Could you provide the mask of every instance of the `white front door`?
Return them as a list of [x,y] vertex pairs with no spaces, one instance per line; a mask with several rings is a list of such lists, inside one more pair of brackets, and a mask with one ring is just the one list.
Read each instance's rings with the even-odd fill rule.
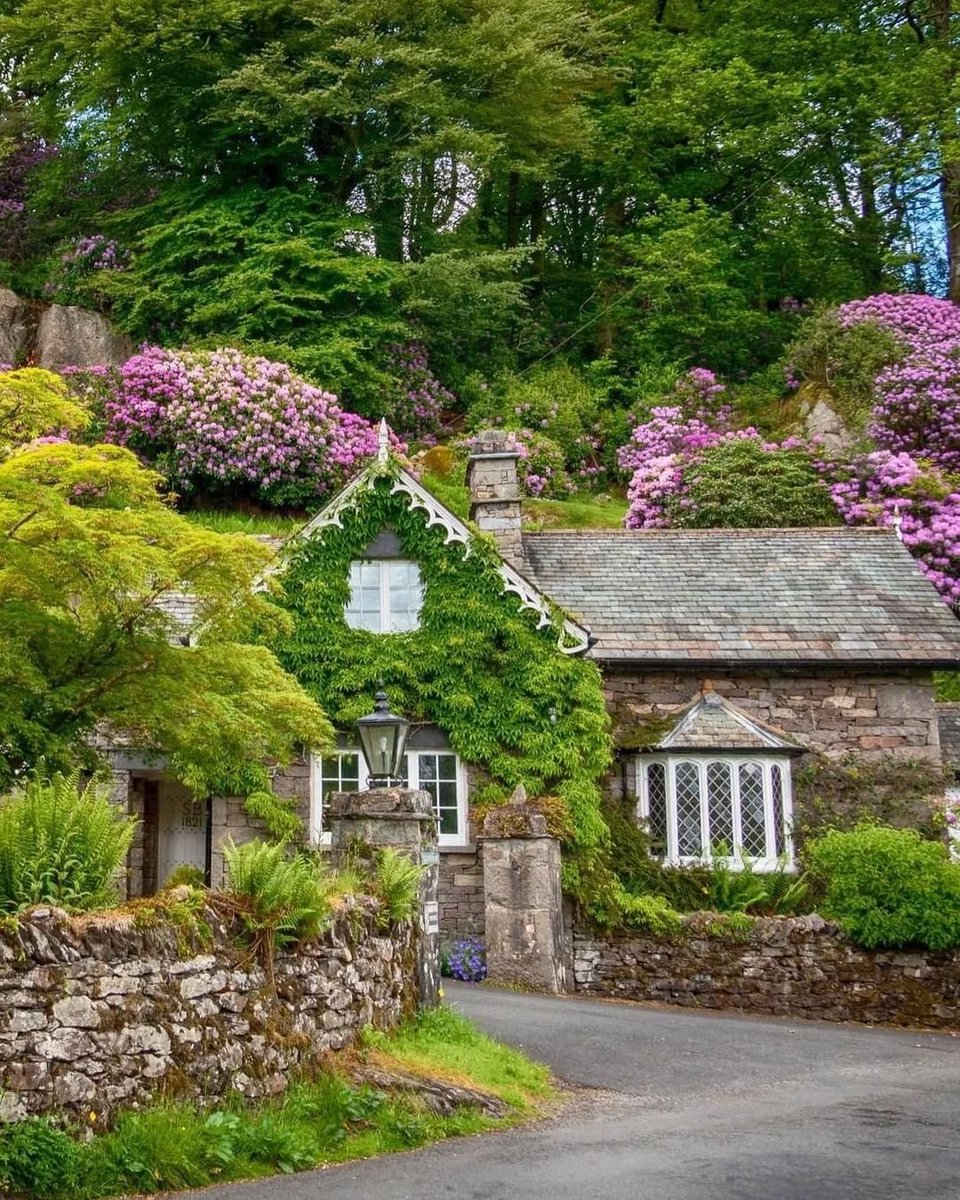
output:
[[195,799],[189,790],[178,784],[162,781],[158,788],[158,861],[157,884],[161,889],[175,869],[181,866],[193,866],[205,872],[207,851],[207,806],[205,801]]

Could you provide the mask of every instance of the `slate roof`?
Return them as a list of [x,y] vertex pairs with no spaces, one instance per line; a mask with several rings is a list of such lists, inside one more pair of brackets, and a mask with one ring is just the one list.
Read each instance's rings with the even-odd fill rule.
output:
[[826,529],[581,531],[523,534],[527,570],[553,599],[590,630],[594,640],[590,655],[602,661],[732,664],[853,662],[952,666],[960,659],[960,624],[891,530],[840,527]]
[[758,722],[715,692],[707,692],[700,695],[679,713],[673,726],[654,749],[721,749],[730,750],[743,749],[782,750],[796,752],[803,749],[784,733]]

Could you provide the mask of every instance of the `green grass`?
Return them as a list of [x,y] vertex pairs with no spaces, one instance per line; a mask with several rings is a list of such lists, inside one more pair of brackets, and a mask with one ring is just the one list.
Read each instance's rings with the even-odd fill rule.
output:
[[133,1192],[142,1193],[202,1187],[212,1183],[300,1171],[327,1164],[388,1153],[512,1123],[536,1113],[553,1094],[546,1069],[482,1034],[464,1018],[444,1008],[423,1014],[390,1035],[367,1033],[358,1055],[382,1069],[394,1068],[467,1086],[500,1096],[509,1105],[508,1117],[498,1122],[467,1108],[444,1118],[427,1109],[414,1094],[393,1095],[353,1084],[334,1072],[291,1083],[284,1095],[251,1105],[235,1094],[225,1098],[218,1108],[201,1110],[189,1103],[161,1102],[149,1108],[121,1113],[110,1130],[90,1139],[88,1130],[98,1128],[99,1115],[91,1110],[85,1130],[63,1127],[51,1118],[34,1118],[0,1128],[0,1194],[35,1200],[91,1200]]
[[[620,497],[607,495],[593,495],[588,493],[569,500],[541,499],[525,498],[523,502],[524,527],[534,531],[549,529],[598,529],[621,528],[628,508],[626,500]],[[426,472],[423,476],[423,483],[443,504],[462,519],[467,520],[470,505],[469,492],[464,483]]]
[[188,510],[182,514],[187,520],[218,533],[241,533],[282,537],[288,536],[302,527],[309,518],[305,515],[292,516],[275,513],[258,513],[254,514],[238,511],[215,509]]
[[524,502],[525,526],[533,530],[566,529],[621,529],[628,507],[627,502],[619,497],[603,496],[598,495],[564,501],[544,499],[529,499]]
[[485,1035],[463,1016],[445,1006],[422,1014],[417,1023],[405,1027],[389,1037],[372,1032],[365,1036],[365,1045],[376,1052],[378,1057],[416,1074],[431,1075],[472,1086],[499,1096],[519,1112],[525,1112],[539,1100],[550,1097],[551,1089],[547,1068],[530,1060],[520,1052]]

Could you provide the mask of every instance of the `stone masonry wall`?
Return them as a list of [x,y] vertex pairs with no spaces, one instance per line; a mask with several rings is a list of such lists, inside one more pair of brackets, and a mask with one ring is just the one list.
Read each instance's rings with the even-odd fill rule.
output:
[[843,669],[761,670],[747,668],[734,673],[713,673],[709,671],[647,671],[636,673],[613,669],[605,672],[604,688],[618,737],[622,744],[631,744],[631,733],[648,722],[671,715],[693,699],[707,681],[717,692],[755,718],[783,731],[811,750],[836,758],[851,752],[870,760],[888,756],[939,761],[939,733],[931,672],[916,670],[874,672],[847,667]]
[[388,1029],[416,1005],[415,935],[407,924],[386,933],[375,926],[369,909],[359,900],[322,938],[275,957],[275,990],[257,959],[234,941],[233,933],[213,910],[203,913],[211,934],[204,941],[169,923],[139,929],[130,911],[71,919],[57,909],[36,909],[13,926],[0,928],[0,1120],[53,1111],[103,1115],[156,1094],[217,1098],[234,1089],[250,1097],[283,1091],[290,1071],[310,1068],[322,1054],[347,1047],[365,1024]]
[[440,928],[443,943],[448,944],[467,935],[485,936],[485,905],[483,885],[483,870],[481,852],[476,848],[462,850],[445,849],[441,851],[438,895]]
[[577,928],[573,934],[573,970],[575,991],[587,994],[711,1009],[733,1009],[748,1013],[841,1021],[848,1020],[954,1030],[960,1029],[960,953],[867,952],[852,945],[836,929],[817,916],[757,919],[751,930],[737,939],[706,934],[707,915],[700,914],[686,919],[686,935],[672,941],[634,935],[603,935]]

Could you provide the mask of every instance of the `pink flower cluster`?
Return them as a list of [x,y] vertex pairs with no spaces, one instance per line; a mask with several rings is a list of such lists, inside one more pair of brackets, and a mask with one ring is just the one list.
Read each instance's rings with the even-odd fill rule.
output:
[[426,348],[417,341],[402,345],[395,345],[389,348],[391,372],[397,381],[395,394],[389,398],[387,418],[400,437],[406,440],[417,440],[430,445],[436,444],[436,436],[441,429],[443,409],[455,406],[457,398],[433,376],[430,370]]
[[960,307],[948,301],[925,295],[896,295],[882,294],[842,305],[838,311],[839,322],[845,328],[868,321],[881,325],[895,335],[903,347],[902,359],[885,367],[874,380],[876,396],[871,433],[877,445],[896,454],[903,452],[928,459],[947,471],[960,472]]
[[821,462],[815,464],[830,483],[830,493],[846,523],[889,526],[899,522],[904,544],[918,560],[921,568],[947,602],[954,606],[960,605],[960,496],[943,473],[905,453],[880,450],[857,456],[847,463]]
[[377,430],[364,419],[339,407],[336,397],[296,376],[287,365],[249,356],[230,348],[206,352],[177,352],[147,346],[123,365],[115,388],[105,405],[108,440],[133,446],[164,466],[172,483],[183,488],[252,490],[258,497],[272,503],[308,504],[339,486],[377,446]]
[[81,266],[94,270],[123,270],[127,255],[114,240],[106,238],[103,234],[95,234],[90,236],[78,238],[62,256],[61,261],[64,267]]
[[648,418],[633,429],[630,442],[616,451],[619,470],[632,473],[627,495],[630,505],[625,524],[629,528],[662,528],[668,525],[668,505],[675,503],[684,504],[684,479],[686,468],[706,450],[732,438],[759,438],[754,428],[733,431],[730,427],[732,410],[725,397],[726,388],[711,371],[696,367],[680,377],[670,398],[674,403],[652,409]]

